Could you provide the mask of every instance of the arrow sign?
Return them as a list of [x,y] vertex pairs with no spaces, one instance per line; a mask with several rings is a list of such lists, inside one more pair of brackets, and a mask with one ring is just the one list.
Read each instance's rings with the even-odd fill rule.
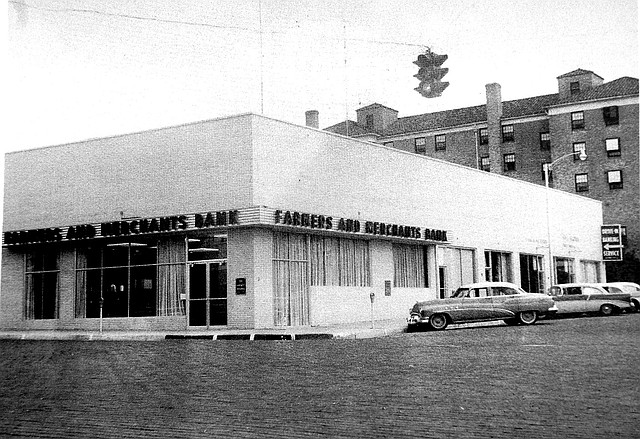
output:
[[623,259],[622,244],[622,226],[619,224],[614,224],[610,225],[605,225],[601,226],[601,237],[603,261],[620,261]]

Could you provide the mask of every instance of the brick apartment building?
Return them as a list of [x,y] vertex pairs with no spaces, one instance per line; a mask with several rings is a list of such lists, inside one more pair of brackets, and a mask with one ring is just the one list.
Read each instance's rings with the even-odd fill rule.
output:
[[[626,227],[625,258],[640,258],[640,153],[638,123],[638,78],[624,77],[608,82],[592,71],[578,69],[558,77],[558,93],[502,102],[500,85],[495,83],[486,85],[486,104],[476,106],[399,118],[398,111],[376,103],[357,110],[357,121],[342,122],[325,129],[332,132],[368,140],[412,152],[538,184],[545,185],[544,166],[555,161],[549,175],[551,187],[603,201],[603,224],[620,224]],[[610,277],[615,278],[615,268],[619,263],[611,262],[607,264]],[[578,154],[582,149],[588,156],[583,162]]]

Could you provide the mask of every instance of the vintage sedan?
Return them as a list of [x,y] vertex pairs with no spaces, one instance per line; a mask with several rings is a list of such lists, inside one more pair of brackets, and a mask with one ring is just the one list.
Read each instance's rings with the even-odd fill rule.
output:
[[504,282],[483,282],[460,286],[450,298],[417,302],[410,311],[410,316],[407,321],[409,331],[421,328],[431,328],[435,330],[443,330],[450,324],[498,320],[502,320],[511,325],[519,324],[530,325],[536,322],[538,318],[556,311],[554,300],[545,294],[533,293],[528,293],[515,284]]
[[549,293],[557,305],[558,310],[557,315],[568,314],[582,314],[597,313],[607,316],[617,312],[630,311],[634,308],[631,301],[631,294],[612,289],[615,293],[609,292],[599,284],[591,283],[570,283],[554,285],[550,288]]
[[631,301],[634,306],[634,312],[640,312],[640,287],[637,283],[629,282],[609,282],[611,283],[599,284],[605,288],[609,293],[622,292],[629,293],[631,296]]

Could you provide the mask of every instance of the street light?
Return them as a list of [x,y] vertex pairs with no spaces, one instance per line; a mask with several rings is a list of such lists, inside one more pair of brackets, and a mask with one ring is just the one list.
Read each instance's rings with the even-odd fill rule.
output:
[[547,228],[548,250],[549,272],[549,286],[553,285],[553,281],[555,269],[553,262],[552,252],[550,219],[549,202],[549,172],[556,163],[565,158],[579,154],[578,158],[582,161],[586,160],[587,156],[585,150],[576,151],[563,155],[552,162],[544,165],[545,184],[546,206]]

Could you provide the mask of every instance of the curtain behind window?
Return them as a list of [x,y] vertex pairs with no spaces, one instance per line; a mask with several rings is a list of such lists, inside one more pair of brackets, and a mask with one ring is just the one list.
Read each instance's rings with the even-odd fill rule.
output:
[[324,286],[371,286],[369,241],[334,238],[318,236],[310,236],[311,285]]
[[394,276],[394,287],[419,288],[426,288],[426,280],[424,250],[424,246],[411,245],[393,244]]
[[309,323],[308,262],[308,249],[306,235],[279,233],[274,233],[273,246],[274,303],[274,325],[279,326],[288,326],[305,325]]
[[180,299],[181,294],[186,293],[185,270],[185,243],[183,238],[177,239],[163,239],[158,241],[158,287],[157,304],[156,308],[158,316],[181,316],[185,315],[185,305]]

